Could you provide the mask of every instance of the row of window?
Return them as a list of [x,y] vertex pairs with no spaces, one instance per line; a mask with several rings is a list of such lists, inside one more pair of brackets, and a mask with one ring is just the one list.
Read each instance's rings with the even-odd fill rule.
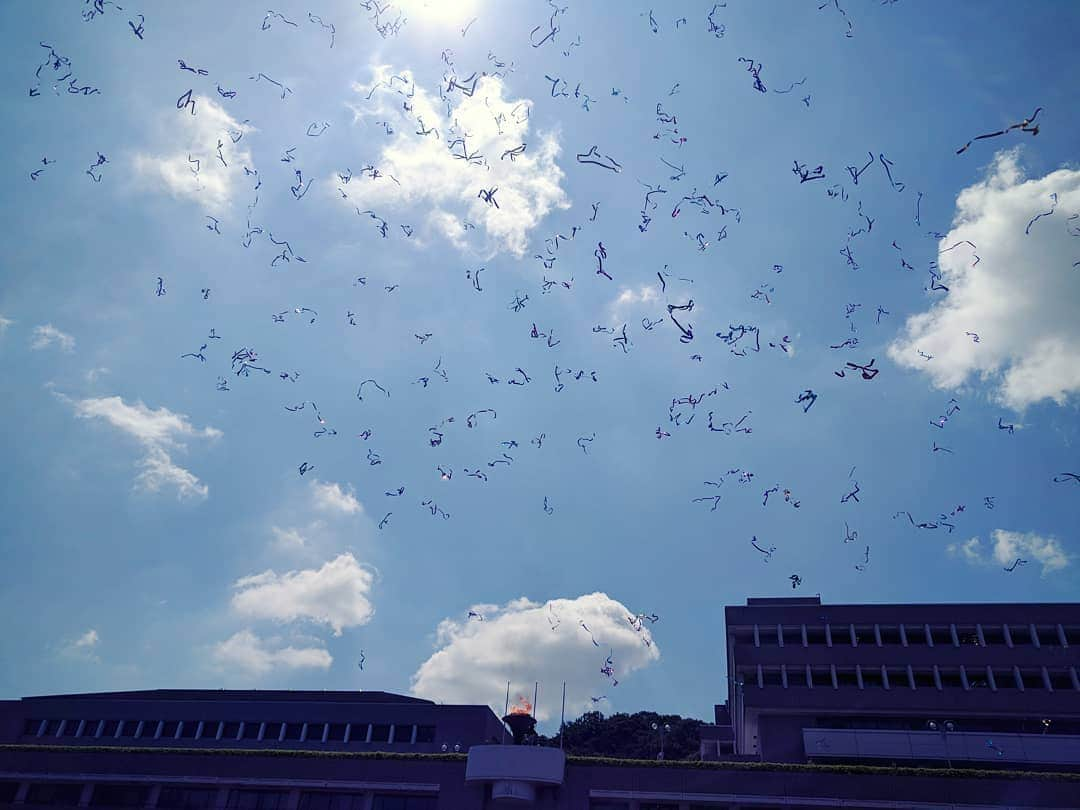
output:
[[232,741],[237,740],[272,742],[345,743],[421,744],[435,742],[435,725],[368,723],[364,722],[348,723],[318,722],[306,723],[232,721],[123,720],[53,719],[30,718],[25,720],[23,732],[25,736],[53,738],[67,737],[83,739],[194,740]]
[[739,681],[743,686],[756,684],[758,688],[774,687],[791,688],[907,688],[911,689],[928,688],[940,691],[958,688],[966,690],[986,688],[992,691],[1013,690],[1080,691],[1080,678],[1075,667],[1059,668],[1031,668],[969,667],[949,668],[934,666],[930,668],[856,666],[852,668],[831,666],[827,668],[798,665],[771,667],[759,665],[755,669],[741,669]]
[[911,646],[917,644],[951,646],[997,646],[1014,647],[1022,645],[1068,648],[1071,644],[1080,645],[1080,626],[1046,625],[928,625],[905,624],[890,626],[880,625],[830,624],[818,625],[755,625],[751,628],[737,628],[733,630],[735,641],[741,644],[790,646],[841,645]]
[[[93,787],[89,799],[89,808],[144,808],[151,798],[151,785],[98,784]],[[162,786],[154,806],[163,810],[213,810],[217,805],[219,789],[210,787],[178,787]],[[24,798],[24,804],[78,807],[85,787],[78,783],[34,783],[29,785]],[[227,810],[286,810],[289,795],[288,790],[229,789],[226,806]],[[360,792],[305,791],[300,794],[299,810],[363,810],[368,794]],[[372,810],[436,810],[438,797],[401,794],[377,794],[373,796]],[[0,782],[0,805],[15,802],[19,787],[19,782]]]

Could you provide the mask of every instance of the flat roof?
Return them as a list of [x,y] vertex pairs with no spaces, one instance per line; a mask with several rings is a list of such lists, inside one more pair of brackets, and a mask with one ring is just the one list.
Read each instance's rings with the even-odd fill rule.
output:
[[310,702],[435,705],[434,701],[399,694],[380,691],[273,690],[154,689],[127,691],[25,696],[23,700],[43,701],[52,700],[125,700],[207,701]]

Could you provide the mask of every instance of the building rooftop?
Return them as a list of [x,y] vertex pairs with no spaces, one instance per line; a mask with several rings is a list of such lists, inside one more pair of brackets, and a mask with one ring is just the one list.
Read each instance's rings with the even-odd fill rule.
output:
[[410,696],[380,691],[270,690],[213,690],[191,689],[158,689],[128,691],[27,696],[22,700],[136,700],[201,701],[318,702],[380,704],[406,704],[435,705],[433,701]]

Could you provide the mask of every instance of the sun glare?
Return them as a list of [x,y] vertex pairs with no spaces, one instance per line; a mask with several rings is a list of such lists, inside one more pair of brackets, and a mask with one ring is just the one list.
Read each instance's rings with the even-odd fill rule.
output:
[[396,0],[395,4],[404,14],[410,24],[437,26],[451,26],[455,25],[464,26],[472,19],[479,4],[479,0]]

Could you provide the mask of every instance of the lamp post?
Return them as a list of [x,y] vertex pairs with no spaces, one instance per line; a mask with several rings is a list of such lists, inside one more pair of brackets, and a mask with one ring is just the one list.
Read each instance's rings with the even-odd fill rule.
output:
[[956,730],[956,724],[950,720],[946,720],[941,722],[930,720],[926,724],[929,731],[940,731],[941,733],[946,755],[947,765],[951,770],[951,758],[947,738],[947,734]]
[[666,733],[670,733],[671,729],[670,724],[664,724],[661,726],[654,721],[651,726],[654,731],[658,731],[660,735],[660,751],[657,756],[657,760],[664,760],[664,741]]

